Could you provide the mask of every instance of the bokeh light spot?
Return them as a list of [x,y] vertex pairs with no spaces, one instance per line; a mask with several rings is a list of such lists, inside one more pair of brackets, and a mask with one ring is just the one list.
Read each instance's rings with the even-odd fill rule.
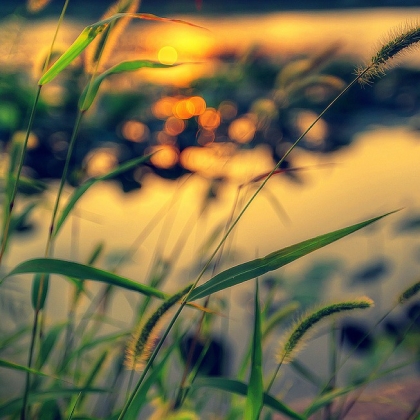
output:
[[133,120],[129,120],[122,125],[121,132],[124,138],[130,141],[135,142],[140,142],[145,141],[148,137],[150,133],[148,127],[144,124],[138,121]]
[[112,149],[99,149],[91,151],[85,158],[86,171],[87,175],[91,177],[104,175],[109,172],[113,169],[118,165],[118,160],[116,155],[116,151]]
[[174,166],[178,162],[179,156],[179,150],[175,147],[171,145],[163,145],[157,146],[152,147],[147,150],[147,154],[150,153],[156,153],[151,156],[150,160],[152,164],[159,168],[168,169]]
[[158,58],[159,62],[163,64],[170,65],[174,64],[177,60],[178,56],[178,54],[175,48],[171,46],[164,46],[159,50],[158,54]]
[[215,139],[215,133],[213,132],[215,131],[202,129],[203,130],[200,130],[197,136],[197,142],[202,146],[204,146],[208,144],[213,142]]
[[223,101],[219,106],[218,110],[219,110],[221,116],[224,121],[229,121],[236,117],[237,113],[237,107],[235,103],[230,101]]
[[220,124],[221,120],[219,112],[213,108],[207,108],[204,112],[204,113],[200,115],[198,120],[200,125],[205,129],[208,130],[213,130],[217,129]]
[[159,100],[153,104],[152,108],[152,112],[155,117],[159,119],[165,119],[172,115],[173,115],[173,109],[178,101],[176,98],[172,97],[164,97]]
[[186,126],[185,122],[181,119],[179,119],[175,117],[169,117],[165,123],[164,128],[165,132],[171,136],[176,136],[183,132]]
[[230,125],[228,131],[229,137],[233,140],[237,142],[242,144],[250,142],[253,138],[255,134],[256,128],[254,121],[250,117],[244,116],[233,121]]

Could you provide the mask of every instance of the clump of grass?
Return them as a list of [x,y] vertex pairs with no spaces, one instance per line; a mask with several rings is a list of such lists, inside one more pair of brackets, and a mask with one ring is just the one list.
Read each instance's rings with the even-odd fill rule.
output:
[[166,313],[192,289],[192,283],[183,289],[164,301],[164,303],[149,317],[145,323],[140,322],[127,347],[126,352],[125,365],[128,369],[135,370],[142,370],[145,366],[154,348],[155,344],[159,337],[159,333],[164,322]]
[[372,307],[374,303],[369,297],[362,297],[361,298],[343,302],[336,303],[313,310],[307,313],[286,332],[280,342],[280,347],[281,349],[277,357],[278,363],[290,363],[296,356],[299,351],[303,349],[306,344],[310,334],[314,332],[314,327],[321,321],[330,316],[352,310],[359,309],[364,309]]
[[388,41],[384,42],[375,55],[371,59],[370,63],[364,68],[359,68],[357,72],[360,84],[370,84],[374,78],[384,75],[387,68],[388,68],[393,64],[395,59],[407,52],[418,46],[420,39],[420,26],[418,22],[413,22],[397,27],[390,31]]

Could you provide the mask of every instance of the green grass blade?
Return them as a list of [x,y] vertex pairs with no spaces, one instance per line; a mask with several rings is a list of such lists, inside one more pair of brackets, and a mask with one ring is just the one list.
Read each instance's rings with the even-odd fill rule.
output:
[[[219,390],[233,393],[245,397],[247,394],[248,388],[246,384],[242,382],[225,378],[217,378],[208,377],[197,379],[194,383],[194,388],[207,387],[215,388]],[[263,397],[263,404],[268,407],[293,419],[302,420],[306,420],[306,417],[294,411],[286,405],[281,402],[270,395],[264,392]]]
[[125,172],[149,160],[151,155],[151,154],[133,159],[122,164],[108,173],[104,175],[92,178],[75,190],[69,199],[66,205],[62,211],[56,223],[53,236],[56,236],[65,221],[78,201],[91,186],[100,181],[104,181],[115,177],[120,174]]
[[92,80],[93,81],[86,86],[81,95],[79,101],[79,109],[82,111],[87,111],[92,104],[96,96],[101,84],[105,78],[111,75],[130,71],[136,71],[143,68],[167,68],[176,66],[177,64],[172,65],[168,65],[148,60],[135,60],[131,61],[125,61],[120,63],[105,71]]
[[200,27],[199,26],[177,19],[164,18],[149,14],[131,13],[118,13],[110,17],[102,20],[86,27],[70,47],[69,47],[40,79],[37,84],[41,86],[51,81],[69,65],[70,65],[72,61],[80,55],[91,42],[113,22],[124,17],[129,17],[139,19],[156,21],[161,22],[170,22],[186,24],[190,26]]
[[64,324],[60,324],[53,326],[43,338],[41,344],[36,365],[37,369],[42,369],[49,357],[53,351],[57,352],[55,346],[60,335],[64,329],[67,324],[65,322]]
[[35,310],[42,310],[44,307],[47,295],[48,295],[49,281],[49,276],[44,273],[37,273],[34,277],[32,289],[32,308]]
[[140,411],[144,405],[147,401],[146,398],[149,390],[159,377],[171,355],[176,346],[175,345],[170,347],[165,355],[154,367],[151,373],[147,378],[142,384],[135,396],[132,402],[127,411],[126,416],[127,419],[135,418],[139,415]]
[[251,371],[247,394],[245,409],[245,420],[258,420],[263,404],[263,396],[264,392],[263,387],[262,362],[262,343],[261,320],[261,314],[259,300],[259,296],[258,279],[256,282],[255,302],[254,309],[254,325],[251,360]]
[[[98,388],[74,388],[58,389],[55,387],[54,389],[45,391],[34,391],[29,394],[28,399],[28,404],[41,403],[47,401],[57,400],[57,399],[65,397],[69,397],[75,394],[81,393],[105,393],[110,391],[108,389]],[[0,405],[0,417],[16,414],[21,408],[23,402],[23,398],[18,398]]]
[[310,253],[342,238],[373,223],[386,216],[395,212],[393,211],[377,217],[369,219],[360,223],[313,238],[269,254],[267,256],[250,261],[231,268],[220,273],[192,291],[187,301],[192,301],[209,295],[262,275],[266,273],[277,269]]
[[2,280],[17,274],[34,273],[41,273],[58,274],[67,277],[71,277],[79,279],[87,279],[121,287],[125,289],[135,291],[144,295],[156,297],[160,299],[166,299],[168,296],[164,293],[156,289],[117,275],[113,273],[82,264],[64,260],[48,258],[35,258],[37,259],[28,260],[21,263],[8,273]]
[[51,81],[68,66],[72,63],[73,60],[79,56],[90,43],[94,40],[96,36],[104,30],[109,24],[104,24],[102,25],[91,25],[86,27],[80,34],[74,42],[59,58],[43,75],[38,81],[38,85],[43,86]]
[[29,368],[26,366],[21,365],[2,359],[0,359],[0,367],[24,372],[45,377],[53,377],[50,375],[48,375],[35,369]]
[[[87,375],[84,385],[85,388],[90,388],[95,380],[96,378],[101,372],[102,367],[107,358],[108,354],[108,350],[105,350],[100,356],[94,364],[90,371]],[[79,405],[81,405],[87,396],[86,394],[81,394],[79,398],[79,396],[75,396],[75,400],[77,401]]]

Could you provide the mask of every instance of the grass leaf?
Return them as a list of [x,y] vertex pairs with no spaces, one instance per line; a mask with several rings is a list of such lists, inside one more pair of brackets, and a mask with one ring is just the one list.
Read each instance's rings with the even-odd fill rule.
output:
[[105,71],[93,79],[93,81],[86,86],[81,95],[79,101],[79,107],[80,111],[87,111],[92,104],[96,96],[100,86],[103,80],[110,75],[131,71],[136,71],[143,68],[167,68],[176,66],[178,64],[170,65],[165,64],[148,60],[135,60],[131,61],[125,61],[118,64]]
[[35,369],[29,368],[26,366],[21,365],[2,359],[0,359],[0,367],[24,372],[46,377],[51,377],[51,376],[39,371]]
[[198,26],[181,20],[164,18],[150,14],[130,13],[118,13],[108,18],[104,19],[86,27],[74,42],[44,74],[37,83],[41,86],[51,81],[56,77],[76,58],[82,53],[91,42],[113,22],[124,17],[129,17],[139,19],[163,22],[170,22],[186,24],[192,26],[198,27]]
[[56,236],[65,221],[78,201],[88,189],[96,183],[100,181],[104,181],[110,179],[135,167],[149,160],[151,155],[144,156],[130,160],[120,165],[108,173],[101,176],[95,177],[90,179],[83,184],[75,190],[69,199],[66,205],[60,214],[54,229],[54,236]]
[[49,281],[49,276],[44,273],[37,273],[34,277],[33,281],[32,290],[32,308],[35,310],[42,310],[44,307],[47,295],[48,295]]
[[[53,389],[45,391],[32,391],[28,396],[28,400],[29,404],[40,403],[48,401],[56,400],[63,397],[68,397],[81,392],[84,393],[105,393],[110,391],[102,388],[75,388],[57,389],[57,386]],[[17,411],[21,409],[23,398],[18,398],[0,405],[0,417],[16,414]]]
[[117,275],[113,273],[86,265],[70,261],[58,259],[46,258],[37,258],[22,262],[11,271],[1,281],[12,275],[30,273],[43,273],[58,274],[67,277],[71,277],[79,279],[87,279],[121,287],[125,289],[135,291],[144,295],[156,297],[160,299],[166,299],[168,296],[164,293],[156,289]]
[[[248,388],[245,383],[235,380],[224,378],[202,377],[204,378],[198,378],[194,383],[194,388],[205,387],[209,387],[243,396],[247,396]],[[263,403],[264,405],[293,419],[302,420],[307,419],[304,416],[294,411],[286,405],[281,402],[270,395],[264,392],[263,397]]]
[[277,269],[308,254],[340,239],[375,222],[384,217],[395,212],[395,211],[376,217],[372,218],[357,224],[319,236],[271,253],[264,257],[253,260],[228,269],[218,274],[202,285],[194,289],[190,294],[188,301],[192,301],[209,295],[257,277],[269,272]]
[[264,392],[263,387],[262,362],[262,343],[261,320],[261,314],[259,300],[259,296],[258,279],[256,282],[255,302],[254,309],[254,326],[252,346],[251,365],[251,373],[247,392],[247,396],[244,416],[245,420],[258,420],[263,404],[263,396]]

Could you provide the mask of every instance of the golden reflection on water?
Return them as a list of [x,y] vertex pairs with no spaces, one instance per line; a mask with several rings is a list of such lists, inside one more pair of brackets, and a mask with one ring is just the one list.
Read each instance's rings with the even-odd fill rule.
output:
[[[136,81],[147,80],[185,86],[193,79],[199,76],[212,74],[221,64],[217,57],[222,53],[229,52],[239,55],[247,52],[251,47],[260,46],[274,57],[279,54],[286,55],[300,54],[305,51],[319,51],[332,43],[339,42],[341,53],[355,55],[368,58],[378,41],[384,38],[391,28],[401,24],[419,14],[419,9],[388,9],[384,8],[327,12],[283,12],[255,15],[204,17],[198,16],[175,16],[205,28],[201,29],[173,23],[169,24],[137,22],[132,22],[116,45],[109,59],[108,66],[124,60],[145,58],[155,60],[163,59],[178,63],[189,62],[195,63],[161,71],[154,69],[145,69],[130,76]],[[31,68],[38,62],[37,78],[39,74],[39,66],[40,58],[49,46],[57,24],[55,19],[32,22],[17,18],[5,18],[1,27],[0,64]],[[81,23],[65,21],[58,35],[56,50],[62,50],[73,42],[84,27],[92,22]],[[409,60],[419,63],[420,59],[411,54]]]

